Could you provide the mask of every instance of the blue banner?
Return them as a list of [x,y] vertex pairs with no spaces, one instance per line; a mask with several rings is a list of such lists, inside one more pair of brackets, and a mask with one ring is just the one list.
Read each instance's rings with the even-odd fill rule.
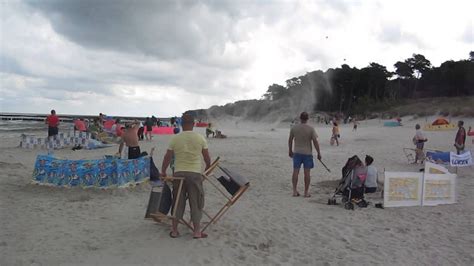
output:
[[33,175],[34,182],[41,184],[70,187],[120,187],[145,181],[150,175],[150,157],[143,157],[131,160],[114,158],[110,158],[94,160],[67,160],[57,159],[51,156],[45,155],[38,155],[35,164]]

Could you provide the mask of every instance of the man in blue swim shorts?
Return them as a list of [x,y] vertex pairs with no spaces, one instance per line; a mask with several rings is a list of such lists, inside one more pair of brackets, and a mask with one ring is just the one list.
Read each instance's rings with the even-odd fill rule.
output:
[[315,129],[307,124],[309,117],[308,113],[302,112],[300,115],[300,119],[301,123],[292,127],[290,133],[288,142],[289,150],[289,155],[293,160],[293,173],[292,177],[293,191],[293,196],[300,196],[300,195],[297,189],[298,177],[301,166],[303,164],[304,172],[304,180],[305,186],[304,197],[310,197],[309,191],[310,181],[310,172],[314,165],[312,153],[312,148],[313,144],[317,152],[317,157],[319,161],[321,158],[320,150]]

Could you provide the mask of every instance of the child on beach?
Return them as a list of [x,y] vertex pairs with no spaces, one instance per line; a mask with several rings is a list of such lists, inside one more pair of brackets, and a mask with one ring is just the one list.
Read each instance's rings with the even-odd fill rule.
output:
[[[332,135],[332,140],[334,140],[334,142],[335,142],[338,147],[339,145],[338,137],[339,139],[340,137],[338,124],[335,122],[333,122]],[[331,145],[333,145],[332,143]]]

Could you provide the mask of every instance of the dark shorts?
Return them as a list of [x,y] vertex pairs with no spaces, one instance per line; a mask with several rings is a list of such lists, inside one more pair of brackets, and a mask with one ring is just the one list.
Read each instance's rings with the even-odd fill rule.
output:
[[140,147],[138,146],[136,147],[129,147],[128,150],[128,159],[134,159],[139,158],[141,153],[140,151]]
[[48,137],[58,135],[58,127],[48,127]]
[[376,187],[366,187],[365,189],[365,193],[375,193],[377,189]]
[[424,141],[418,141],[416,145],[416,148],[422,150],[423,150],[424,146]]
[[147,132],[151,132],[153,130],[152,126],[146,126],[146,128]]
[[312,155],[308,155],[295,153],[294,155],[293,153],[293,168],[296,169],[297,169],[301,168],[302,163],[304,169],[309,169],[314,168],[314,164],[313,157]]

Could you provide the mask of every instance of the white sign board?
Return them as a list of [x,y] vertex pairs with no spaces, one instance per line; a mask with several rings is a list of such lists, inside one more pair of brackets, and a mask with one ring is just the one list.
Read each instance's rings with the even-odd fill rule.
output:
[[385,172],[384,191],[384,207],[416,206],[421,206],[422,200],[423,173],[411,172]]
[[431,174],[427,173],[424,175],[423,194],[423,199],[422,206],[433,206],[441,204],[452,204],[456,202],[456,193],[455,195],[456,187],[456,174]]
[[473,164],[471,152],[469,151],[468,151],[458,155],[459,154],[452,152],[450,154],[450,165],[454,167],[461,167],[470,166]]

